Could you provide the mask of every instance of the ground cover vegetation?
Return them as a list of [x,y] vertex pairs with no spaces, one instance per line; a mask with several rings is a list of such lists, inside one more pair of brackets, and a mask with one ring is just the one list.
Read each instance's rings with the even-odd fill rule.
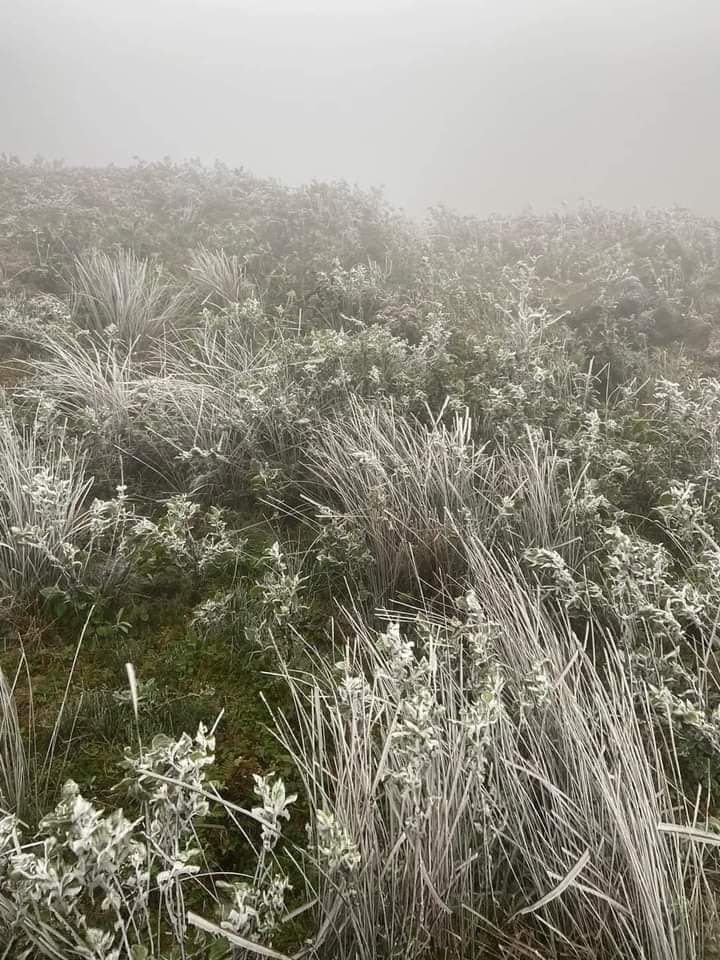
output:
[[439,208],[413,223],[374,193],[331,182],[291,189],[240,170],[165,162],[123,168],[81,169],[4,157],[0,170],[0,956],[60,960],[301,957],[335,960],[475,958],[702,958],[720,956],[720,223],[678,210],[616,213],[588,205],[558,214],[479,219]]

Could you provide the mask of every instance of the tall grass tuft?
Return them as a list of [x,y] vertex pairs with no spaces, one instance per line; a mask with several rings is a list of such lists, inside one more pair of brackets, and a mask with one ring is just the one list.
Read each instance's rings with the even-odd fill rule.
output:
[[133,350],[119,350],[114,338],[106,336],[97,337],[79,336],[71,331],[42,342],[43,355],[33,362],[33,377],[25,393],[44,404],[45,408],[52,404],[59,415],[75,421],[82,420],[92,421],[111,432],[121,432],[137,409],[136,397],[143,378]]
[[493,507],[483,492],[494,469],[493,458],[473,441],[471,418],[467,412],[454,414],[449,425],[443,422],[444,409],[429,425],[398,413],[392,404],[368,404],[351,397],[344,415],[321,423],[306,454],[309,470],[326,502],[314,502],[317,507],[335,509],[362,531],[375,561],[375,592],[378,600],[396,594],[418,580],[433,582],[441,571],[447,575],[462,569],[462,535],[457,523],[489,525]]
[[636,707],[636,685],[620,652],[606,636],[602,661],[594,660],[592,644],[575,636],[566,618],[545,611],[517,569],[499,565],[476,543],[473,572],[476,586],[445,618],[421,615],[417,623],[392,623],[380,633],[356,619],[354,637],[336,651],[337,667],[316,656],[307,675],[284,671],[296,705],[293,717],[276,717],[280,738],[296,762],[308,798],[314,855],[306,873],[320,877],[310,893],[317,897],[317,956],[366,960],[379,956],[464,958],[494,956],[571,958],[606,957],[672,960],[703,957],[703,933],[715,910],[706,892],[706,862],[701,846],[679,838],[699,824],[698,808],[675,790],[674,759],[655,740],[652,726]]
[[317,490],[311,501],[318,509],[334,511],[363,536],[375,562],[375,596],[379,603],[414,584],[436,585],[439,579],[464,576],[468,563],[465,545],[475,536],[512,554],[530,546],[557,549],[572,568],[580,562],[584,547],[576,529],[575,507],[583,482],[583,474],[575,478],[566,460],[559,456],[551,441],[528,432],[524,445],[499,445],[493,449],[477,441],[473,422],[467,409],[448,416],[446,406],[427,423],[397,411],[392,404],[365,403],[352,397],[343,415],[320,422],[305,458]]
[[136,256],[132,251],[122,250],[113,255],[96,250],[91,250],[75,259],[74,296],[74,311],[77,318],[90,329],[97,332],[113,327],[121,340],[132,343],[150,335],[157,335],[169,321],[176,318],[186,298],[181,290],[164,279],[147,261]]
[[192,252],[188,271],[192,282],[207,304],[211,302],[219,306],[239,303],[254,291],[253,284],[247,279],[245,262],[236,255],[229,255],[223,250],[209,250],[203,246]]
[[86,474],[83,455],[61,429],[49,440],[45,438],[37,421],[30,426],[20,425],[7,413],[0,416],[0,588],[5,602],[35,599],[40,590],[73,575],[77,564],[77,543],[87,522],[84,506],[92,481]]

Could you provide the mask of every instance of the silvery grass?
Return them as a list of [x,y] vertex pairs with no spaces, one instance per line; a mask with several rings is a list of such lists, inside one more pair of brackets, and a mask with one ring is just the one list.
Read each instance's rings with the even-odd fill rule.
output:
[[232,484],[253,461],[261,462],[267,457],[283,462],[291,458],[296,434],[300,426],[290,363],[284,348],[284,335],[280,326],[269,326],[262,336],[256,337],[257,330],[242,313],[220,317],[210,314],[195,329],[156,344],[158,383],[163,383],[163,391],[158,391],[150,408],[151,432],[178,460],[193,463],[200,472],[226,469],[225,482]]
[[[293,717],[276,717],[281,739],[298,766],[308,799],[315,856],[306,874],[316,873],[317,921],[316,956],[333,958],[518,956],[700,959],[715,914],[706,873],[707,848],[719,839],[703,830],[702,797],[690,804],[676,787],[679,776],[671,744],[655,740],[649,707],[637,709],[626,662],[610,637],[577,638],[563,616],[547,614],[517,568],[499,565],[475,542],[473,572],[476,590],[469,589],[458,610],[441,618],[421,614],[418,624],[392,622],[380,633],[356,619],[354,638],[336,651],[337,667],[316,656],[307,675],[284,671],[296,704]],[[602,641],[604,656],[596,660],[592,639]]]
[[575,865],[590,857],[564,893],[537,909],[520,908],[536,932],[559,955],[575,956],[595,949],[595,955],[638,957],[702,957],[704,932],[715,919],[714,901],[708,896],[704,845],[690,837],[703,818],[701,797],[686,798],[680,790],[681,776],[672,736],[657,740],[652,717],[652,692],[634,677],[626,654],[614,645],[613,638],[590,624],[587,635],[577,638],[564,617],[546,615],[516,566],[498,563],[477,541],[470,545],[471,573],[484,614],[502,626],[496,637],[500,661],[527,676],[536,673],[539,662],[547,688],[545,716],[534,717],[509,753],[501,752],[495,769],[498,795],[503,796],[510,829],[501,846],[508,862],[525,871],[531,889],[524,897],[537,905],[548,892],[548,877],[562,881],[567,855]]
[[86,474],[84,457],[62,427],[48,440],[38,420],[29,425],[18,424],[8,412],[0,416],[0,591],[5,602],[34,599],[42,588],[74,576],[78,565],[77,546],[87,526],[87,516],[83,508],[92,482]]
[[136,344],[123,344],[107,332],[98,336],[65,334],[43,343],[43,356],[34,363],[32,381],[21,391],[25,401],[36,404],[39,414],[49,422],[66,422],[80,438],[96,469],[108,471],[108,479],[116,478],[119,462],[136,462],[159,470],[170,485],[182,487],[181,471],[173,470],[174,457],[190,456],[193,451],[220,452],[228,433],[227,401],[230,395],[214,383],[193,382],[191,367],[183,369],[167,341],[158,341],[154,347],[155,357],[139,359]]
[[205,312],[201,321],[191,329],[156,341],[154,353],[158,368],[163,375],[181,379],[190,376],[200,382],[211,384],[231,391],[238,385],[256,382],[260,377],[274,375],[282,361],[278,354],[283,342],[283,331],[280,325],[269,326],[267,339],[258,340],[250,318],[242,311],[228,310],[220,314]]
[[67,330],[63,334],[42,340],[42,356],[32,364],[32,380],[20,395],[30,399],[35,399],[48,414],[55,408],[58,416],[78,422],[96,423],[112,434],[122,434],[132,416],[138,412],[138,402],[143,376],[132,345],[120,349],[116,338],[106,332],[98,336]]
[[277,421],[278,399],[289,379],[286,362],[279,358],[275,339],[254,347],[245,337],[217,328],[211,316],[195,329],[145,342],[141,352],[137,344],[121,342],[112,332],[94,336],[66,334],[43,343],[43,355],[33,366],[33,381],[21,392],[26,401],[36,404],[47,419],[68,420],[75,432],[82,436],[90,455],[101,454],[97,468],[117,469],[119,459],[136,461],[160,472],[172,489],[185,489],[190,463],[200,487],[207,478],[234,466],[244,468],[255,457],[261,458],[263,441],[283,455],[285,442],[282,423]]
[[534,546],[558,549],[571,567],[581,562],[583,545],[576,520],[576,509],[585,488],[585,474],[573,475],[566,460],[559,456],[551,442],[529,431],[524,446],[491,448],[477,441],[475,427],[467,409],[449,414],[446,405],[427,423],[398,412],[392,404],[367,404],[352,397],[342,416],[320,422],[304,455],[309,473],[320,488],[311,501],[322,513],[333,513],[362,534],[375,561],[375,596],[379,601],[418,580],[435,585],[439,576],[462,575],[467,566],[465,546],[472,535],[482,536],[485,542],[499,542],[509,551]]
[[162,465],[167,459],[167,450],[162,456],[155,452],[156,443],[148,430],[148,410],[155,396],[170,392],[148,364],[139,359],[138,343],[122,343],[113,331],[104,331],[96,335],[86,331],[68,331],[42,341],[42,356],[32,363],[32,377],[17,394],[26,407],[35,407],[37,418],[45,423],[48,431],[60,428],[74,435],[80,443],[97,478],[113,484],[124,470],[151,462]]
[[313,500],[315,507],[334,509],[362,529],[375,560],[376,596],[390,596],[416,578],[431,579],[434,571],[456,569],[458,542],[451,518],[473,518],[475,522],[489,521],[490,505],[480,492],[493,468],[492,458],[473,441],[471,419],[467,412],[454,414],[447,426],[443,421],[444,410],[427,425],[397,413],[392,404],[367,404],[352,397],[342,415],[320,423],[305,454],[309,474],[318,483],[324,502]]
[[228,255],[224,249],[214,250],[201,247],[192,253],[188,271],[192,283],[203,298],[203,303],[213,303],[221,305],[238,303],[253,292],[255,286],[247,279],[246,262],[237,255]]
[[27,759],[24,740],[15,698],[15,684],[8,681],[4,673],[0,669],[0,809],[7,811],[22,810],[26,791],[27,769]]
[[[73,660],[65,685],[63,697],[58,707],[49,737],[43,734],[36,722],[32,679],[25,651],[21,651],[14,677],[10,680],[0,667],[0,814],[16,816],[20,822],[36,824],[54,797],[55,779],[63,768],[72,744],[72,738],[63,746],[60,733],[67,718],[70,722],[70,728],[74,727],[74,717],[68,717],[70,689],[86,632],[88,619],[78,639]],[[17,704],[17,689],[23,684],[27,692],[27,708],[21,720]]]
[[123,341],[132,342],[150,335],[158,334],[166,324],[181,315],[188,301],[187,293],[175,284],[166,280],[145,260],[138,257],[131,251],[121,250],[112,255],[96,250],[91,250],[76,258],[73,286],[74,312],[83,323],[96,332],[112,327]]

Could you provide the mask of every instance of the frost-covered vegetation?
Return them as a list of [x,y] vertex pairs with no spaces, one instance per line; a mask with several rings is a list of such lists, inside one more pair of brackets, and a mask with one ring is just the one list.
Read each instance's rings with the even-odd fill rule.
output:
[[589,206],[555,215],[481,220],[438,209],[412,224],[376,195],[334,183],[291,189],[241,171],[166,163],[86,170],[5,160],[0,165],[0,618],[0,937],[5,957],[98,960],[269,957],[345,960],[521,957],[688,959],[718,956],[720,872],[720,223],[677,211],[615,213]]

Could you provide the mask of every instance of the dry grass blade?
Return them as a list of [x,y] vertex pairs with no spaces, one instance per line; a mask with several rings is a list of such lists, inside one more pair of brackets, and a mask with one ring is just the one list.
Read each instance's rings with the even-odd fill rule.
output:
[[550,903],[558,897],[562,895],[564,891],[573,885],[575,881],[590,861],[590,851],[586,850],[564,878],[550,891],[544,896],[532,904],[518,910],[515,916],[521,916],[531,914]]
[[660,832],[686,839],[713,846],[720,846],[720,834],[714,833],[696,828],[688,825],[660,822],[657,827]]
[[14,684],[10,685],[4,673],[0,669],[0,810],[7,812],[15,812],[23,810],[28,778],[28,758],[24,739],[18,715],[15,697]]
[[223,938],[233,945],[258,956],[268,957],[272,960],[292,960],[288,956],[273,949],[256,943],[225,929],[218,925],[207,920],[188,910],[186,917],[188,923],[202,930]]

